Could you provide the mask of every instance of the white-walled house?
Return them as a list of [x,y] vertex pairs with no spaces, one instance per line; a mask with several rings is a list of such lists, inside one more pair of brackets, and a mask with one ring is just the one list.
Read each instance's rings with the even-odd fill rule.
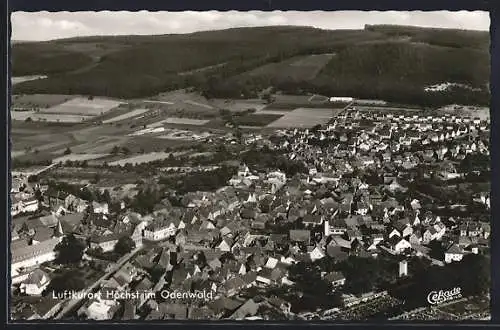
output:
[[97,213],[108,214],[109,212],[108,203],[102,203],[92,202],[92,205],[94,213],[99,214]]
[[35,269],[28,277],[20,286],[20,291],[25,294],[30,295],[41,295],[50,282],[50,278],[47,273],[40,269]]
[[405,251],[407,249],[411,248],[411,244],[406,240],[404,239],[402,239],[394,245],[394,251],[398,252],[396,253],[401,253]]
[[144,229],[144,238],[151,241],[158,241],[166,239],[174,235],[178,229],[176,224],[174,220],[163,219],[165,220],[154,221],[146,226]]
[[113,250],[115,246],[118,241],[118,236],[114,234],[110,234],[112,235],[94,235],[90,240],[90,248],[101,248],[104,252],[108,252]]
[[458,262],[462,260],[464,255],[464,251],[457,245],[453,244],[446,250],[445,255],[445,262],[448,263],[454,262]]
[[34,212],[38,210],[39,206],[39,202],[35,198],[31,198],[24,200],[17,200],[13,198],[12,200],[11,209],[11,215],[14,216],[18,214],[25,213]]
[[54,251],[55,246],[61,241],[62,237],[56,237],[40,242],[35,245],[21,244],[11,245],[11,273],[12,277],[17,276],[23,269],[35,266],[45,262],[54,260],[56,258],[56,254]]

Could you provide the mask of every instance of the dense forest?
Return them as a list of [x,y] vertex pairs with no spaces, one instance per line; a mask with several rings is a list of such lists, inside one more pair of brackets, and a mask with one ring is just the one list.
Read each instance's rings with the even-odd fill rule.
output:
[[[145,97],[169,90],[192,87],[210,98],[241,98],[256,97],[261,90],[273,86],[285,92],[300,93],[312,92],[328,95],[347,95],[363,98],[379,98],[394,102],[437,105],[453,102],[486,105],[489,101],[489,34],[485,32],[391,26],[368,26],[363,30],[340,30],[332,31],[293,26],[232,29],[179,35],[100,37],[65,39],[41,43],[14,44],[12,54],[14,76],[44,74],[49,78],[24,82],[14,86],[14,93],[78,94],[127,98]],[[336,54],[317,73],[309,66],[298,67],[286,64],[292,59],[310,56],[314,54]],[[474,91],[460,88],[442,93],[425,93],[423,87],[440,82],[463,83],[482,90]],[[272,63],[280,66],[266,69]]]

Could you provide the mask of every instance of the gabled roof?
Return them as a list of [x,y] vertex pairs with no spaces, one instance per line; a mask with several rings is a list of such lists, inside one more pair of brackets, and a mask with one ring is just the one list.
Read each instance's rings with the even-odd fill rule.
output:
[[300,242],[307,242],[307,244],[310,240],[310,231],[308,230],[290,230],[289,234],[290,238],[291,241]]
[[33,284],[39,287],[41,287],[47,282],[51,279],[50,278],[48,274],[42,270],[38,268],[33,271],[23,283],[26,284]]
[[456,244],[452,244],[446,251],[446,253],[453,254],[463,254],[463,250],[457,245]]

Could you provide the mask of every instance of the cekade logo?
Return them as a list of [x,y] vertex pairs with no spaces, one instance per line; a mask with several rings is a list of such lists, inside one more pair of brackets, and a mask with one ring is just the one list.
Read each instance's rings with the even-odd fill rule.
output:
[[428,294],[427,299],[427,300],[430,304],[435,305],[443,303],[447,301],[448,301],[461,298],[462,296],[460,287],[456,287],[451,290],[446,291],[444,290],[436,291],[432,291]]

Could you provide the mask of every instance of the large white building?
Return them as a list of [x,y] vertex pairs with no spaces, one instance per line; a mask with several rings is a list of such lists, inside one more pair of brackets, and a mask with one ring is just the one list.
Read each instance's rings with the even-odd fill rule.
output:
[[337,103],[342,103],[347,102],[347,103],[355,101],[354,100],[354,98],[350,97],[330,97],[329,101],[332,102]]
[[11,260],[11,276],[15,277],[26,269],[55,259],[57,254],[54,251],[55,246],[61,241],[62,237],[54,237],[38,243],[39,244],[30,245],[23,243],[19,244],[14,241],[11,246],[12,259]]

